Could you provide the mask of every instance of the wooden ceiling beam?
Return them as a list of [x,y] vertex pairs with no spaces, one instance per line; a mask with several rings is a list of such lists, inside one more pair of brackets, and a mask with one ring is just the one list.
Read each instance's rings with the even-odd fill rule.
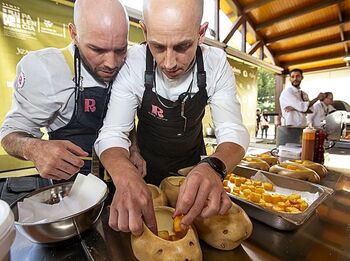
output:
[[260,40],[258,41],[256,41],[252,46],[248,53],[248,54],[253,55],[263,44],[264,43]]
[[245,17],[243,16],[239,16],[235,21],[230,31],[223,41],[223,43],[227,44],[237,30],[245,21]]
[[[243,10],[245,10],[244,9],[238,0],[231,0],[231,1],[235,6],[239,14],[245,17],[245,19],[253,30],[255,32],[257,40],[261,40],[265,43],[264,38],[260,33],[256,31],[255,26],[255,25],[251,19],[250,18],[250,17],[245,14]],[[273,63],[276,64],[277,61],[275,60],[273,55],[267,46],[265,46],[266,48],[264,49],[267,55],[269,55]]]
[[300,36],[306,34],[325,29],[330,28],[336,26],[345,25],[345,24],[350,22],[350,17],[345,17],[342,22],[339,22],[339,20],[335,20],[320,24],[303,29],[285,34],[279,36],[273,37],[269,39],[265,39],[265,44],[269,45],[269,44],[280,41]]
[[275,0],[259,0],[255,2],[247,5],[243,8],[243,12],[246,13],[250,12],[255,9],[256,9],[273,1]]
[[300,59],[294,60],[287,62],[283,63],[281,62],[282,67],[286,68],[287,67],[309,63],[315,62],[332,59],[338,58],[342,58],[345,56],[345,52],[344,51],[338,52],[335,52],[327,54],[315,56],[307,58]]
[[[344,22],[343,21],[343,18],[341,8],[339,4],[337,5],[338,15],[340,23]],[[340,29],[340,33],[341,41],[344,41],[345,38],[344,33],[344,27],[341,23],[340,25],[339,28]],[[348,54],[348,50],[347,43],[344,43],[344,48],[346,55]]]
[[275,57],[278,57],[283,55],[294,54],[294,53],[306,51],[322,47],[326,47],[334,45],[345,44],[350,43],[350,36],[345,37],[343,41],[339,41],[339,39],[334,39],[321,42],[314,43],[310,44],[295,48],[284,50],[277,52],[275,52]]
[[269,20],[261,23],[257,24],[255,28],[258,31],[271,26],[277,23],[283,22],[283,21],[287,20],[304,15],[330,6],[333,5],[343,2],[345,0],[324,0],[319,2],[318,2],[307,7],[303,8],[300,9],[290,13],[287,15],[283,15]]
[[304,74],[305,73],[310,72],[315,72],[317,71],[328,70],[341,68],[345,68],[347,66],[345,62],[341,62],[343,63],[329,65],[317,67],[305,69],[303,69]]

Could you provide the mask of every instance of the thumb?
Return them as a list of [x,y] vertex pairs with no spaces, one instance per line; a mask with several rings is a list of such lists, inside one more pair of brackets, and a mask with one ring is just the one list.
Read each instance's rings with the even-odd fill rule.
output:
[[81,148],[73,143],[69,141],[67,141],[66,144],[66,149],[68,150],[77,156],[88,156],[89,154]]

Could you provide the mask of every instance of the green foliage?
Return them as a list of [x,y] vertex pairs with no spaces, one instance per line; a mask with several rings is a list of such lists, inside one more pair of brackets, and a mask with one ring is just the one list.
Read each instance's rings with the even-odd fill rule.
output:
[[275,110],[275,92],[276,82],[274,74],[262,68],[258,68],[258,75],[257,79],[258,89],[258,106],[261,110],[266,109],[270,112],[274,112]]

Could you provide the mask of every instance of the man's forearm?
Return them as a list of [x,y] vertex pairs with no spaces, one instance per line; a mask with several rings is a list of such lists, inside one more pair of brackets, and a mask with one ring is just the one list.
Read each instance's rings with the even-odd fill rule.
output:
[[228,173],[232,171],[234,168],[241,160],[244,157],[245,153],[244,149],[241,146],[231,142],[224,142],[217,147],[215,153],[210,156],[216,157],[223,161],[225,164]]
[[129,149],[130,149],[130,154],[135,151],[138,152],[139,152],[139,150],[137,140],[137,136],[136,127],[134,127],[129,134],[129,138],[131,142],[131,145]]
[[38,141],[38,139],[27,133],[23,132],[14,132],[7,135],[2,139],[1,144],[5,150],[8,154],[17,158],[27,160],[31,160],[29,154],[30,156],[30,151],[32,151],[34,147],[34,143]]
[[123,148],[112,147],[102,152],[100,159],[103,165],[115,183],[118,183],[118,179],[123,178],[123,173],[133,173],[133,172],[137,173],[137,170],[135,166],[130,162],[129,158],[129,154],[127,150]]

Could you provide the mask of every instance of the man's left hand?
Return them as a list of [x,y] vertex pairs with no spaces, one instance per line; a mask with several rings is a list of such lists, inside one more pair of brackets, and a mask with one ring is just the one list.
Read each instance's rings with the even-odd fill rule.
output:
[[141,176],[141,177],[145,177],[147,173],[146,165],[146,161],[143,158],[138,150],[130,150],[130,159],[131,163],[135,165],[137,169]]
[[183,228],[187,228],[197,216],[205,217],[210,217],[216,215],[224,215],[229,210],[232,205],[231,201],[224,190],[222,182],[217,173],[212,169],[208,163],[201,163],[191,170],[191,171],[187,176],[183,184],[181,185],[175,211],[174,216],[183,215],[182,224]]

